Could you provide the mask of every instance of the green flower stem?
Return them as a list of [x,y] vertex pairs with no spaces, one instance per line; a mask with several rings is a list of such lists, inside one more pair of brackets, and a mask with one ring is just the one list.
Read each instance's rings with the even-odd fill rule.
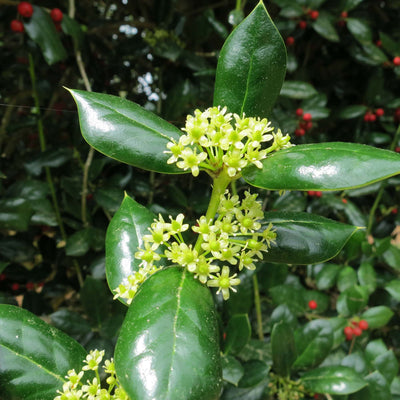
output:
[[[379,190],[369,214],[367,230],[367,236],[371,235],[373,225],[375,218],[375,213],[378,206],[383,195],[384,191],[385,188],[387,184],[387,180],[386,180],[381,183]],[[393,151],[395,148],[400,138],[400,123],[399,125],[389,149]]]
[[[226,169],[222,169],[220,173],[217,177],[213,179],[213,188],[210,200],[206,214],[206,220],[208,221],[213,220],[217,212],[219,205],[220,201],[220,197],[224,194],[226,189],[233,179],[227,175]],[[201,253],[201,245],[203,241],[202,235],[200,235],[197,240],[193,249]]]
[[257,327],[257,333],[259,340],[263,341],[264,339],[263,329],[262,324],[262,317],[261,306],[259,290],[257,275],[255,272],[253,275],[253,279],[254,297],[256,313]]

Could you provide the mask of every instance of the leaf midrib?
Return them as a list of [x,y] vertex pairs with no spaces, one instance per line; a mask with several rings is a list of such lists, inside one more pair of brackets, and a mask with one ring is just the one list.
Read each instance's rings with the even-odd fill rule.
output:
[[33,359],[28,357],[23,354],[19,353],[5,344],[1,343],[0,346],[6,349],[13,354],[21,358],[26,360],[37,367],[40,370],[45,372],[54,377],[58,380],[65,384],[66,380],[65,378],[60,375],[58,375],[44,367],[44,366],[38,363],[34,360]]

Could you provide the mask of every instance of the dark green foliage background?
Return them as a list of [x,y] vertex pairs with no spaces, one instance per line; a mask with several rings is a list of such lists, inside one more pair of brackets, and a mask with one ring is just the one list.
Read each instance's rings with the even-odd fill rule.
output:
[[[82,198],[83,172],[89,149],[80,132],[76,107],[65,87],[85,90],[75,59],[75,51],[79,47],[93,91],[123,97],[162,117],[178,129],[169,128],[175,134],[184,124],[185,116],[196,108],[208,108],[224,94],[213,95],[218,55],[227,36],[244,15],[248,15],[258,2],[249,0],[235,11],[235,1],[148,0],[110,3],[76,2],[75,20],[65,17],[60,33],[48,22],[37,35],[35,21],[27,22],[25,35],[11,32],[9,22],[17,17],[16,6],[0,4],[0,52],[0,97],[0,303],[18,305],[42,317],[80,342],[86,349],[105,348],[107,357],[112,357],[117,336],[127,309],[113,300],[105,282],[104,238],[109,221],[117,211],[126,193],[155,214],[175,215],[183,211],[191,222],[205,212],[209,196],[209,179],[202,175],[195,181],[190,174],[176,176],[147,172],[113,160],[96,152],[90,166],[85,199],[86,218],[82,218]],[[346,388],[363,388],[358,376],[366,377],[369,386],[354,394],[341,393],[349,399],[400,399],[400,384],[397,361],[400,355],[399,305],[400,299],[400,213],[400,177],[394,176],[381,183],[374,183],[374,171],[360,171],[371,185],[359,189],[325,192],[320,197],[297,191],[287,182],[289,191],[281,195],[268,189],[274,189],[275,181],[259,182],[256,171],[236,183],[239,194],[248,188],[246,181],[267,189],[257,189],[267,211],[313,213],[355,226],[367,226],[350,237],[344,249],[338,253],[333,239],[331,243],[333,260],[314,265],[300,249],[298,265],[287,258],[288,264],[261,263],[257,270],[258,290],[254,286],[254,272],[243,273],[241,287],[227,304],[216,298],[221,334],[221,347],[226,349],[223,360],[225,385],[222,399],[261,399],[267,391],[269,369],[287,376],[294,362],[292,378],[296,379],[307,369],[303,382],[313,390],[317,381],[328,394],[340,373],[335,366],[340,364],[358,372]],[[273,0],[265,5],[284,40],[292,36],[295,44],[287,45],[288,59],[285,83],[269,118],[299,145],[316,145],[325,142],[351,142],[399,152],[400,142],[393,141],[400,122],[400,67],[393,64],[393,58],[400,55],[400,1],[363,0]],[[315,340],[309,332],[325,332],[317,347],[327,356],[322,366],[300,346],[301,362],[289,353],[284,363],[278,345],[271,351],[280,331],[287,336],[291,347],[302,334]],[[356,341],[351,355],[342,334],[346,319],[356,315],[367,319],[372,329]],[[46,167],[50,169],[66,235],[62,238],[46,177]],[[294,112],[300,107],[312,116],[312,127],[302,138],[293,135],[301,122]],[[317,299],[319,314],[331,318],[331,327],[317,325],[308,314],[307,301]],[[257,323],[254,306],[254,289],[261,297],[264,342],[256,339]],[[33,59],[41,110],[34,107],[29,69],[29,53]],[[36,1],[36,17],[47,8],[58,7],[67,14],[67,2]],[[241,333],[249,323],[253,331],[246,343],[235,342],[235,329]],[[382,107],[386,113],[374,122],[364,121],[364,114]],[[37,125],[39,117],[44,125],[46,150],[41,150]],[[317,9],[320,17],[313,21],[307,13],[307,9]],[[224,344],[222,335],[229,327],[233,330],[227,336],[229,346]],[[332,382],[319,379],[327,373],[332,374]],[[300,29],[299,21],[306,21],[307,29]],[[272,249],[271,262],[280,254]],[[295,336],[288,334],[287,329],[297,329]],[[349,163],[348,169],[361,168],[354,163]],[[256,110],[269,111],[269,104]],[[83,279],[80,285],[77,270]],[[346,10],[349,17],[340,16]]]

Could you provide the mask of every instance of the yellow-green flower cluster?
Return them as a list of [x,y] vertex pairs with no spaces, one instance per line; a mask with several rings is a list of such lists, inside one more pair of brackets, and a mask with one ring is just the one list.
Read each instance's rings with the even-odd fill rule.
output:
[[[246,192],[244,199],[240,201],[238,195],[230,196],[227,192],[221,196],[217,216],[214,220],[208,220],[204,215],[199,218],[196,225],[190,228],[200,236],[195,245],[185,243],[182,233],[189,229],[189,225],[184,223],[184,214],[179,214],[176,219],[169,217],[170,221],[166,222],[161,215],[154,222],[149,229],[150,234],[143,237],[144,245],[134,256],[141,261],[141,267],[152,270],[156,268],[153,263],[158,261],[161,257],[166,258],[173,264],[181,265],[196,276],[202,283],[212,287],[217,287],[225,299],[229,299],[229,289],[236,291],[234,287],[240,283],[236,273],[231,274],[231,267],[240,272],[243,268],[255,269],[255,262],[263,258],[263,252],[267,252],[276,235],[270,223],[263,231],[260,221],[263,217],[263,212],[260,203],[256,201],[257,195]],[[156,253],[159,249],[163,249],[163,253]]]
[[[188,115],[184,129],[186,133],[181,136],[178,142],[172,139],[167,146],[169,150],[164,152],[172,154],[167,163],[176,163],[178,167],[184,170],[190,169],[193,175],[197,176],[200,170],[205,170],[211,175],[218,173],[221,169],[226,169],[228,176],[233,179],[240,177],[241,170],[252,163],[259,168],[262,168],[261,160],[265,159],[270,152],[291,146],[289,135],[283,136],[280,130],[275,133],[270,121],[266,119],[241,117],[236,114],[226,113],[226,108],[212,107],[203,112],[195,110],[194,116]],[[273,140],[272,144],[265,149],[263,144]]]
[[[54,400],[78,400],[82,399],[91,400],[129,400],[129,397],[120,385],[116,377],[115,366],[113,360],[105,360],[103,367],[105,373],[109,375],[105,381],[108,385],[108,389],[101,387],[100,380],[100,376],[98,370],[104,356],[104,350],[91,350],[84,361],[85,364],[80,372],[76,373],[74,369],[69,371],[65,378],[68,380],[64,383],[62,391],[56,391],[59,395],[54,398]],[[86,371],[94,371],[96,376],[92,380],[87,379],[85,384],[83,381],[84,375]]]

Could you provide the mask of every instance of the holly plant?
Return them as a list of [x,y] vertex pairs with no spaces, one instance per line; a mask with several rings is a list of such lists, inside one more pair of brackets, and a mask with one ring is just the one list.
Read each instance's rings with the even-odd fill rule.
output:
[[[338,300],[339,316],[326,319],[317,318],[323,298],[305,299],[299,291],[297,307],[308,304],[309,322],[294,331],[295,316],[286,304],[279,305],[271,316],[271,331],[267,341],[261,326],[260,341],[249,347],[250,325],[246,314],[234,314],[224,328],[218,312],[238,295],[251,276],[257,284],[254,272],[261,265],[310,265],[324,262],[336,256],[353,236],[363,232],[363,227],[349,225],[305,212],[285,211],[263,211],[270,192],[302,191],[312,193],[360,188],[400,173],[400,154],[360,144],[338,142],[294,145],[271,118],[273,106],[282,88],[286,70],[286,46],[261,0],[251,13],[237,25],[222,47],[217,64],[213,105],[187,116],[185,126],[178,128],[137,104],[111,95],[69,89],[77,105],[82,135],[93,148],[113,159],[146,170],[162,174],[208,175],[211,191],[206,213],[193,219],[181,212],[167,217],[155,214],[126,194],[119,209],[112,218],[106,234],[106,276],[112,295],[129,308],[117,340],[113,359],[103,361],[105,350],[93,350],[88,354],[76,341],[25,310],[9,305],[0,304],[0,385],[2,399],[81,399],[192,400],[233,399],[238,397],[291,399],[347,396],[377,384],[376,377],[367,376],[349,359],[346,365],[332,362],[320,367],[333,348],[352,342],[366,330],[382,326],[391,316],[384,306],[371,308],[359,315],[366,303],[364,289],[354,286]],[[388,354],[385,362],[396,362],[382,341],[369,343],[368,356],[375,363],[379,354]],[[290,286],[275,292],[274,297],[285,296]],[[240,192],[235,185],[239,182],[249,188]],[[251,358],[251,351],[263,356]],[[241,390],[234,392],[240,381]]]

